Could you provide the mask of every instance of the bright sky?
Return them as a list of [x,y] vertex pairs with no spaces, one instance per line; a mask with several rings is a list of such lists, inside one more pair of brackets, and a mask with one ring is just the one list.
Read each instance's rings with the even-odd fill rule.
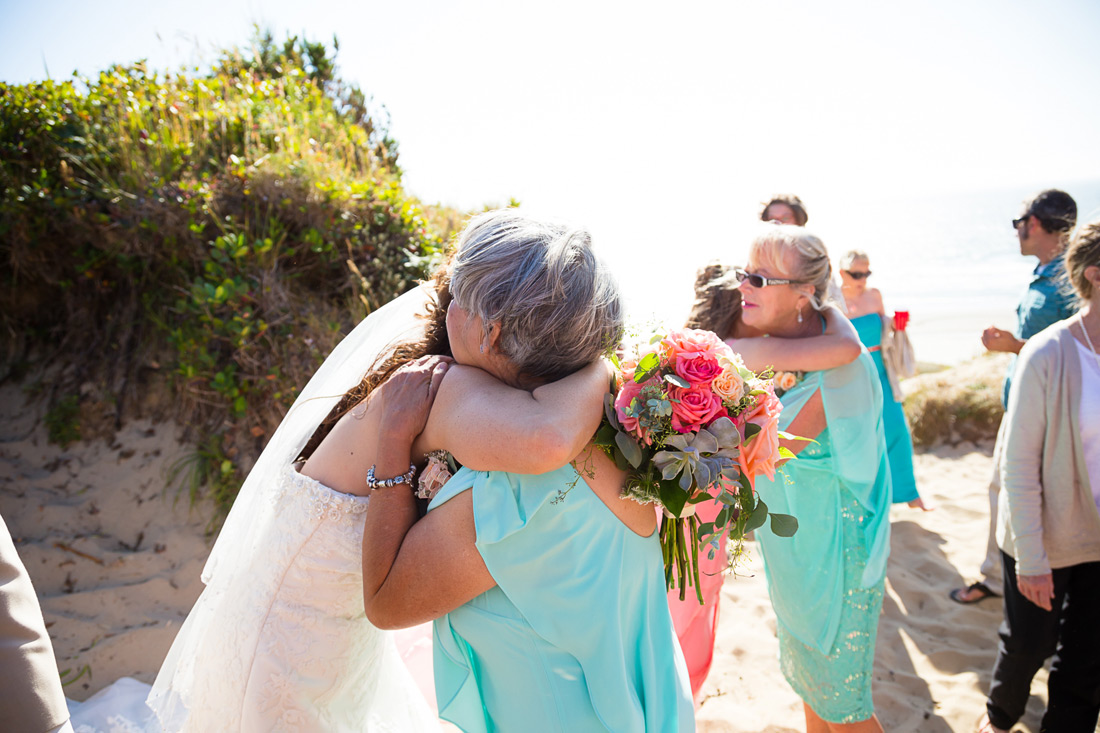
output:
[[358,83],[388,110],[408,188],[425,200],[475,207],[516,197],[537,211],[548,211],[593,229],[598,243],[620,261],[637,260],[633,273],[666,271],[656,260],[693,242],[691,260],[671,267],[687,288],[700,254],[718,252],[772,191],[797,191],[815,212],[831,208],[853,212],[885,195],[1057,184],[1100,178],[1100,44],[1100,4],[1092,0],[931,0],[907,3],[794,0],[659,3],[562,0],[553,3],[425,0],[370,2],[239,0],[48,2],[0,0],[0,81],[23,82],[44,77],[44,64],[55,78],[145,57],[161,69],[208,59],[214,47],[247,42],[253,22],[322,41],[338,35],[341,74]]

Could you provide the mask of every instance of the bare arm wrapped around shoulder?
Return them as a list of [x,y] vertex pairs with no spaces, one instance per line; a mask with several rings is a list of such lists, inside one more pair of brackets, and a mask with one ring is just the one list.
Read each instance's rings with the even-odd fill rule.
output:
[[603,413],[603,399],[609,388],[609,374],[606,362],[600,360],[571,375],[528,392],[508,386],[482,370],[453,364],[443,380],[424,431],[414,449],[420,453],[444,447],[461,464],[475,470],[502,470],[516,473],[537,474],[560,468],[581,452],[598,427]]
[[804,338],[757,337],[725,340],[727,344],[742,356],[747,367],[755,371],[759,371],[769,366],[782,371],[813,371],[838,367],[853,361],[859,356],[862,346],[855,328],[844,314],[834,306],[828,306],[822,312],[826,327],[823,335]]

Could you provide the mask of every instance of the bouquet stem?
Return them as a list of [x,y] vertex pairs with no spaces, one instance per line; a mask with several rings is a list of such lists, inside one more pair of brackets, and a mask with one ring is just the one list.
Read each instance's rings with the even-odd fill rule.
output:
[[699,519],[694,516],[683,518],[670,518],[666,516],[661,526],[660,537],[665,565],[666,586],[670,589],[679,588],[679,600],[685,600],[687,586],[694,586],[699,604],[704,604],[699,581],[699,554],[698,539]]

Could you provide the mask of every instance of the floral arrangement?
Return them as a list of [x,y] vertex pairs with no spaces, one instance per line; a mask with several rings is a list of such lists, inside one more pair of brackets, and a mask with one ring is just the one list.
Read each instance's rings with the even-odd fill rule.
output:
[[[774,476],[777,463],[794,455],[779,445],[778,417],[782,408],[770,378],[752,373],[734,351],[710,331],[682,329],[653,336],[648,343],[612,359],[616,369],[615,394],[607,396],[605,416],[594,441],[628,474],[624,493],[638,501],[661,504],[665,516],[660,532],[668,587],[679,588],[682,600],[688,586],[694,586],[700,602],[698,554],[708,544],[716,548],[723,533],[740,544],[747,533],[763,525],[769,515],[766,504],[757,497],[752,486],[756,475]],[[794,516],[771,513],[771,530],[781,536],[791,536],[798,528]],[[701,523],[695,515],[696,504],[714,500],[724,505],[713,522]]]
[[427,463],[419,477],[416,495],[420,499],[431,500],[458,469],[457,464],[449,452],[445,450],[436,450],[429,453]]

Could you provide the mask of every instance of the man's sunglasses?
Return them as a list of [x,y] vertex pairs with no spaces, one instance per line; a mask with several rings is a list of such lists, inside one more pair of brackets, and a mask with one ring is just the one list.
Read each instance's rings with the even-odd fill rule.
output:
[[804,284],[804,281],[793,280],[789,279],[769,278],[753,273],[749,273],[742,269],[736,269],[734,274],[739,284],[747,281],[752,287],[759,288],[777,285]]
[[846,270],[845,271],[848,275],[855,280],[861,280],[867,278],[871,276],[871,271],[861,272]]
[[1025,222],[1030,218],[1031,214],[1026,214],[1022,217],[1013,219],[1012,224],[1014,229],[1018,229],[1021,223]]

